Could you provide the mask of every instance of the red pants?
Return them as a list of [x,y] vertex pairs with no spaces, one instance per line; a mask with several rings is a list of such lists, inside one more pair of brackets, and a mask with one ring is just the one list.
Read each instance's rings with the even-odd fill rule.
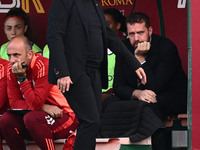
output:
[[[4,149],[2,147],[2,136],[0,132],[0,150]],[[0,113],[0,118],[1,120],[1,116],[2,116]]]
[[20,114],[16,114],[12,112],[5,112],[1,118],[0,123],[0,127],[2,134],[11,150],[26,150],[26,146],[24,142],[24,139],[33,139],[39,147],[43,150],[55,150],[54,143],[53,145],[53,140],[56,139],[66,138],[70,135],[70,131],[74,131],[78,126],[79,123],[78,123],[77,119],[73,120],[69,115],[70,114],[63,114],[63,116],[64,117],[55,119],[48,115],[46,112],[42,111],[30,111],[24,115]]

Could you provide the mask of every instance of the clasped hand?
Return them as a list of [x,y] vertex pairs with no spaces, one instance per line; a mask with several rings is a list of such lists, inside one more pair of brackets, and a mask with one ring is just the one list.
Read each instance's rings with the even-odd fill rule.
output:
[[144,54],[146,54],[149,50],[151,45],[150,42],[145,42],[147,41],[139,43],[138,44],[138,45],[135,51],[135,55],[140,56],[144,56]]
[[139,100],[144,101],[148,103],[156,103],[157,102],[156,97],[155,91],[154,93],[152,90],[135,90],[133,93],[133,97],[138,99]]
[[42,108],[42,110],[49,114],[51,117],[55,118],[59,118],[63,116],[63,112],[62,109],[61,109],[57,106],[54,105],[44,104]]
[[21,66],[24,65],[24,62],[18,61],[20,62],[14,62],[16,63],[12,64],[12,73],[18,76],[19,75],[25,75],[26,73],[26,67],[24,68]]
[[[138,45],[135,51],[135,56],[140,63],[144,62],[145,60],[145,54],[149,51],[151,44],[150,46],[150,42],[145,42],[147,41],[139,43],[138,44]],[[145,84],[147,82],[146,77],[146,75],[143,69],[141,68],[140,68],[136,70],[136,73],[140,79],[142,84]]]

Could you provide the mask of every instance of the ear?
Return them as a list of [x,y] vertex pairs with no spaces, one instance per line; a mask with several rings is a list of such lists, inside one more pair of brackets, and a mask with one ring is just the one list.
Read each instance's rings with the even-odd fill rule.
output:
[[4,33],[6,33],[6,29],[4,25]]
[[119,31],[121,27],[121,23],[116,23],[116,30]]
[[7,35],[7,31],[5,27],[3,28],[4,30],[4,32],[8,40],[9,40]]
[[34,54],[35,53],[31,50],[29,50],[27,55],[29,60],[31,60]]
[[[7,37],[7,30],[5,26],[4,27],[4,32],[6,35]],[[8,38],[8,40],[9,40],[9,39]]]
[[29,25],[25,25],[24,32],[25,34],[27,32],[28,26]]
[[148,30],[149,34],[149,36],[151,36],[153,32],[153,29],[151,25]]

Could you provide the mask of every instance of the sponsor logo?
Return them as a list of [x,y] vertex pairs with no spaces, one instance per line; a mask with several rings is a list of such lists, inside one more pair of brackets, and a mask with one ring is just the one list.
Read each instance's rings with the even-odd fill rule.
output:
[[[27,13],[31,12],[30,11],[30,2],[31,0],[13,0],[9,3],[4,3],[6,2],[2,3],[0,0],[0,13],[6,13],[11,9],[15,7],[19,8],[20,7]],[[45,13],[44,9],[40,1],[41,0],[32,0],[32,2],[35,8],[37,13]]]
[[46,121],[47,119],[47,124],[53,125],[55,122],[55,121],[51,116],[47,115],[48,116],[45,116]]
[[134,0],[101,0],[101,5],[104,6],[112,6],[125,5],[132,5],[134,2]]
[[177,8],[185,8],[186,6],[186,0],[178,0],[178,3]]

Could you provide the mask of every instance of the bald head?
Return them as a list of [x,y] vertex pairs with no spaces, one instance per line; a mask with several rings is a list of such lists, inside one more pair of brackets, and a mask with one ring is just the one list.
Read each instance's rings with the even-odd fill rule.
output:
[[15,47],[19,46],[23,46],[25,48],[26,52],[27,52],[32,49],[32,44],[28,39],[27,37],[23,36],[17,36],[11,40],[8,45],[9,48],[10,46],[10,45]]
[[27,61],[28,65],[27,63],[28,66],[32,58],[33,54],[33,53],[31,49],[32,45],[30,41],[29,41],[27,37],[23,36],[16,36],[16,37],[12,39],[9,43],[7,48],[7,52],[9,59],[9,60],[13,65],[13,63],[21,61],[21,62],[26,61]]

